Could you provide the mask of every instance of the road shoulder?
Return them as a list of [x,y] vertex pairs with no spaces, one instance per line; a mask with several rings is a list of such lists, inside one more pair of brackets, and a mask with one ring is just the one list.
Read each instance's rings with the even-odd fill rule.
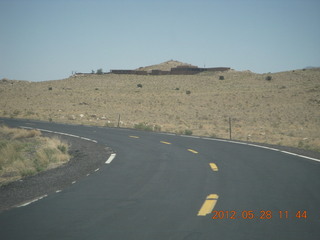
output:
[[57,137],[65,141],[70,145],[69,152],[72,157],[67,163],[54,169],[51,169],[33,176],[27,177],[0,187],[0,212],[22,204],[26,202],[31,201],[36,198],[45,195],[61,190],[69,186],[74,182],[84,177],[89,173],[91,173],[102,165],[109,157],[113,153],[111,149],[103,145],[81,139],[49,133],[42,133],[43,136],[50,137]]

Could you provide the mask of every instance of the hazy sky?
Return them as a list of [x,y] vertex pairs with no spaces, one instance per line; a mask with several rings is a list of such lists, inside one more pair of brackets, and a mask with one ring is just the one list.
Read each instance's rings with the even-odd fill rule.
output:
[[35,81],[52,80],[66,78],[74,71],[87,72],[101,68],[105,71],[112,69],[132,69],[148,65],[157,64],[172,59],[204,67],[230,67],[237,70],[250,70],[257,73],[282,71],[303,68],[307,66],[320,66],[320,0],[314,0],[119,0],[0,0],[0,79],[4,78]]

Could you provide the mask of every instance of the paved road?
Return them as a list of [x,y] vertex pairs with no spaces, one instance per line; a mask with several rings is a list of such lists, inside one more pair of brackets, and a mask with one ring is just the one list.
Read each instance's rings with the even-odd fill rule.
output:
[[0,239],[132,239],[245,239],[320,239],[320,162],[266,149],[249,146],[204,139],[143,132],[133,130],[77,126],[21,120],[4,120],[12,126],[22,126],[39,128],[68,133],[96,140],[100,144],[108,145],[117,153],[116,158],[109,164],[101,165],[100,170],[65,189],[26,206],[0,213]]

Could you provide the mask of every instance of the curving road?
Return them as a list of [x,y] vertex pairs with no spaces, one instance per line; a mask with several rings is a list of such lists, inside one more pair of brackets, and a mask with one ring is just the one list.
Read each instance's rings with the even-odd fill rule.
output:
[[208,139],[138,131],[127,129],[106,128],[68,125],[25,120],[2,119],[7,125],[37,128],[66,133],[96,140],[98,144],[108,145],[116,152],[116,157],[110,162],[101,166],[99,170],[58,193],[52,194],[28,205],[0,213],[0,239],[120,239],[186,239],[282,239],[320,239],[320,162],[315,159],[311,159],[253,146]]

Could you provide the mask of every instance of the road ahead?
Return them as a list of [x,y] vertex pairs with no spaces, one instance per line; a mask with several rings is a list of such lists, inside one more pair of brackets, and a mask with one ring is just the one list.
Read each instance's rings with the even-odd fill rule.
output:
[[25,206],[0,213],[0,239],[117,239],[121,240],[126,239],[229,239],[320,239],[320,162],[262,148],[213,140],[123,129],[77,126],[21,120],[4,120],[9,126],[24,126],[62,132],[89,138],[110,147],[116,152],[116,156],[111,163],[102,165],[99,170],[58,193],[51,194],[40,200]]

